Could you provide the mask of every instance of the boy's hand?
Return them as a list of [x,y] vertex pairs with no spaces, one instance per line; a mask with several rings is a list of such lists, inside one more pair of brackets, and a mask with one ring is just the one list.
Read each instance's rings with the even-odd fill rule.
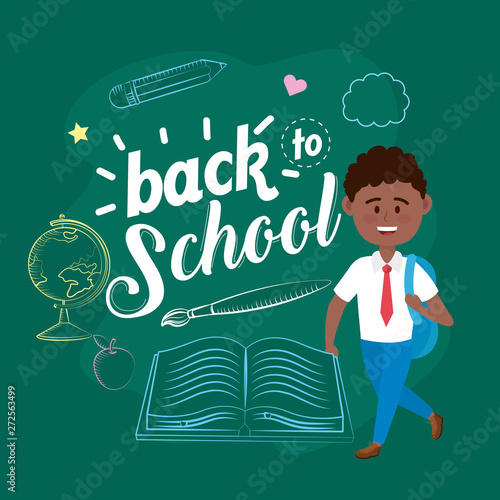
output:
[[406,294],[405,298],[405,302],[413,309],[418,312],[420,312],[422,305],[420,298],[416,295]]
[[325,349],[325,351],[331,353],[335,356],[338,357],[338,349],[333,345],[327,345]]

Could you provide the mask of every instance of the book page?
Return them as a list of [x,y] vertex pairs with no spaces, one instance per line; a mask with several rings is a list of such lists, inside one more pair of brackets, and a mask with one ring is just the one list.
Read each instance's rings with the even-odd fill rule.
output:
[[194,341],[181,347],[158,352],[148,409],[148,417],[147,428],[151,430],[158,429],[177,430],[182,432],[216,430],[230,430],[239,429],[243,423],[244,377],[244,350],[241,345],[229,339],[213,337]]
[[294,341],[281,338],[271,338],[256,342],[249,347],[247,352],[248,368],[247,421],[253,436],[257,433],[270,433],[319,434],[333,432],[343,432],[344,412],[340,394],[339,375],[332,355],[309,347]]

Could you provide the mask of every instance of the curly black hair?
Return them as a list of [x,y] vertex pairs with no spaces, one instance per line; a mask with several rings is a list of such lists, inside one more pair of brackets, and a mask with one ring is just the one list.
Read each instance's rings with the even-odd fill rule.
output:
[[343,185],[347,196],[352,203],[356,194],[360,189],[368,185],[377,186],[383,182],[391,184],[397,181],[409,183],[418,191],[423,199],[425,198],[427,181],[424,178],[422,170],[420,170],[413,154],[409,153],[405,153],[398,147],[390,147],[386,149],[384,146],[375,146],[366,153],[358,155],[356,163],[350,165]]

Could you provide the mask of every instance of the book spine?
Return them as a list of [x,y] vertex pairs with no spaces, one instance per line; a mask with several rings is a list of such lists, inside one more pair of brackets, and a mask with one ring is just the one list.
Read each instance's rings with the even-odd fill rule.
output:
[[247,353],[247,349],[245,348],[244,360],[244,364],[243,371],[244,369],[243,377],[244,375],[243,384],[243,392],[244,396],[243,405],[243,409],[245,413],[245,421],[246,419],[247,402],[248,382],[248,370]]
[[246,346],[244,352],[243,383],[243,421],[244,423],[242,427],[239,431],[239,436],[250,436],[251,432],[247,422],[247,404],[248,382],[248,367],[247,350]]

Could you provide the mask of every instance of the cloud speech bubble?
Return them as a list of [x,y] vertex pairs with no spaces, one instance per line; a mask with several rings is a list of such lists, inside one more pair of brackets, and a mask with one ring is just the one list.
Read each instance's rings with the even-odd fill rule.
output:
[[403,83],[395,78],[390,74],[385,72],[379,74],[369,73],[361,79],[357,79],[352,82],[347,93],[343,97],[343,115],[349,121],[355,121],[364,127],[369,127],[374,125],[378,127],[384,127],[388,125],[401,123],[405,118],[410,101]]

